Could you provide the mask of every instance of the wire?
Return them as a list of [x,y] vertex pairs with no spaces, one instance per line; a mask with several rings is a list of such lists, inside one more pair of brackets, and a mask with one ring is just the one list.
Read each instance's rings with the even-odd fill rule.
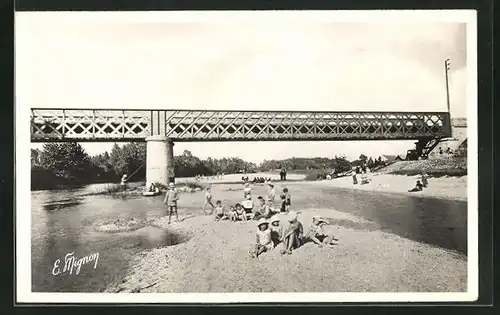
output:
[[146,163],[142,163],[130,176],[129,175],[127,180],[129,180],[132,176],[136,174],[138,170],[142,168],[145,164]]

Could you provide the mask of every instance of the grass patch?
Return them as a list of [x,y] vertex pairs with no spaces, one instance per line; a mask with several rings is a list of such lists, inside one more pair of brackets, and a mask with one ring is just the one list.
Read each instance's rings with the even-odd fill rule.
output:
[[[188,181],[184,182],[181,182],[175,185],[179,188],[184,187],[186,187],[190,189],[194,189],[198,188],[202,190],[205,189],[205,185],[196,181]],[[161,191],[165,191],[168,190],[168,186],[164,185],[160,183],[154,183],[156,187],[158,187]]]
[[[444,176],[459,177],[467,175],[467,169],[457,168],[450,168],[446,169],[442,169],[430,170],[426,171],[427,174],[432,177],[442,177]],[[422,171],[421,170],[411,169],[407,170],[403,169],[404,170],[398,170],[390,172],[388,173],[390,174],[401,175],[412,176],[421,175]]]

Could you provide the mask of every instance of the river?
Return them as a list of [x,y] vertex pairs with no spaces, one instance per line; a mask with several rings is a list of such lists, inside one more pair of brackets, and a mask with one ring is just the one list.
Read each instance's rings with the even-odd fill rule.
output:
[[[94,230],[93,223],[98,220],[121,218],[133,216],[142,220],[154,219],[165,215],[162,197],[91,195],[96,192],[106,190],[107,184],[96,184],[77,189],[42,191],[33,191],[31,195],[32,213],[32,291],[37,292],[102,292],[108,284],[119,279],[126,274],[129,260],[141,250],[168,245],[176,242],[175,236],[162,229],[149,227],[130,232],[120,233],[101,233]],[[288,185],[292,195],[294,208],[331,208],[356,215],[370,221],[370,223],[357,225],[350,222],[337,222],[356,229],[379,229],[417,241],[452,250],[466,258],[467,252],[467,202],[412,197],[410,196],[302,185],[296,182]],[[92,263],[83,266],[78,275],[65,273],[53,275],[54,262],[59,259],[64,262],[64,256],[72,251],[77,258],[98,253],[99,257],[95,270]],[[203,192],[189,194],[189,198],[182,196],[179,206],[179,215],[200,214],[203,201]],[[234,201],[242,192],[234,191],[242,185],[219,184],[212,188],[215,197],[224,195],[223,202]]]

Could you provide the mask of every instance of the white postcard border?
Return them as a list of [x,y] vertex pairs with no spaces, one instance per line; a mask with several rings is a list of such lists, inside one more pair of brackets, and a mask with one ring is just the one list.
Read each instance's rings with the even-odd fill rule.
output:
[[229,20],[248,21],[257,19],[319,21],[383,23],[407,23],[460,22],[467,23],[467,88],[468,168],[468,291],[464,293],[285,293],[184,293],[180,294],[154,293],[128,294],[124,293],[45,293],[31,292],[31,239],[30,170],[30,119],[29,108],[19,106],[17,100],[15,109],[16,135],[15,143],[16,147],[15,168],[16,193],[15,197],[16,207],[16,287],[17,303],[214,303],[319,302],[449,302],[472,301],[478,299],[478,201],[477,180],[478,176],[477,145],[477,26],[476,10],[393,11],[239,11],[202,12],[198,11],[170,12],[28,12],[16,13],[16,17],[28,15],[31,20],[40,19],[55,21],[65,20],[72,23],[91,20],[100,23],[168,22],[200,22],[217,21],[221,23]]

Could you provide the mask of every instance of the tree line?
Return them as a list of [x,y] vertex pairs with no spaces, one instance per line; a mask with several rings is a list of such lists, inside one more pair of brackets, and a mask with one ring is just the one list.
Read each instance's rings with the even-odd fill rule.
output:
[[[48,189],[63,185],[79,185],[102,182],[117,182],[123,174],[129,174],[131,181],[141,181],[145,179],[146,173],[146,143],[128,143],[121,146],[115,143],[110,152],[105,152],[91,157],[78,142],[65,142],[63,143],[45,143],[41,149],[31,149],[31,167],[32,189]],[[247,173],[254,173],[258,171],[275,171],[283,168],[287,170],[313,170],[323,169],[338,172],[347,172],[354,166],[365,164],[369,167],[373,167],[378,161],[363,155],[357,160],[350,162],[343,156],[336,156],[332,158],[291,158],[283,160],[265,160],[259,165],[235,157],[225,158],[213,158],[201,159],[195,156],[190,151],[186,150],[179,155],[174,156],[174,169],[176,177],[193,177],[197,175],[211,176],[216,174]]]

